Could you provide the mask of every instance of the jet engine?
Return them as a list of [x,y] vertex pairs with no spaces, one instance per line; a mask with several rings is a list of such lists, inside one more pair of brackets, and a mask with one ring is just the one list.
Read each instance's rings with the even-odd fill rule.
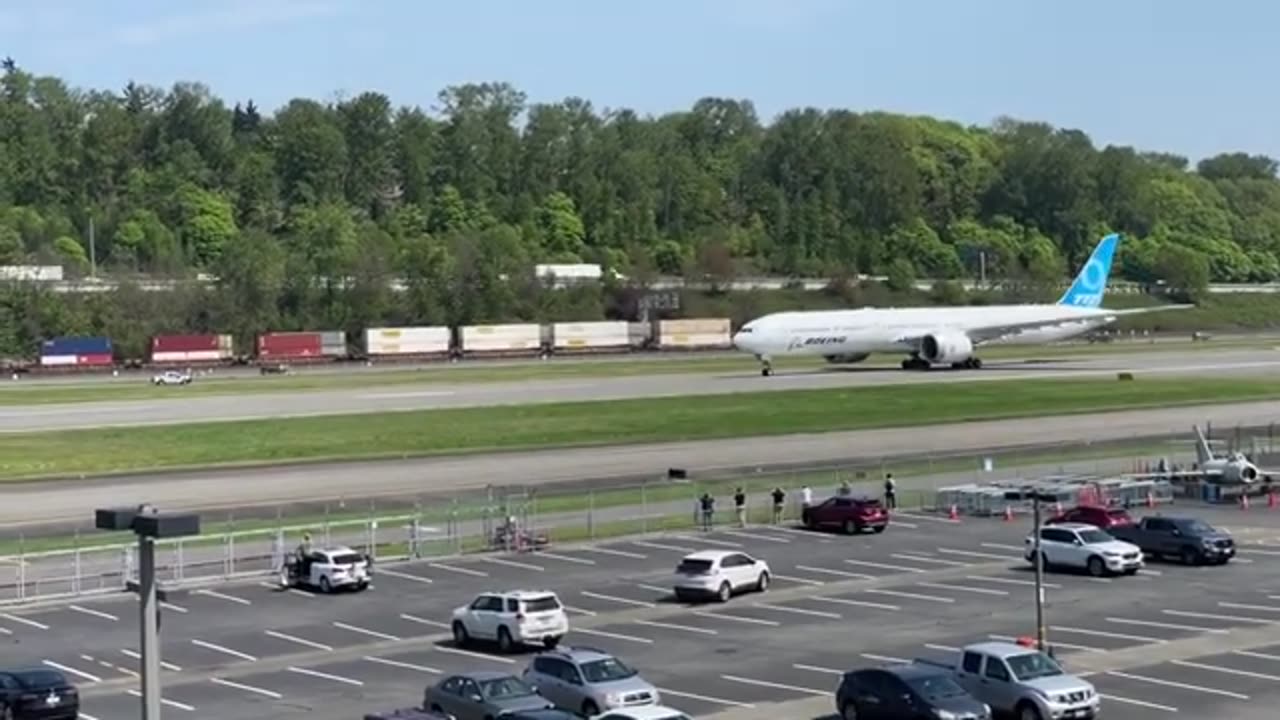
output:
[[1250,484],[1258,480],[1258,470],[1251,462],[1241,457],[1235,457],[1223,467],[1222,482],[1229,484]]
[[963,363],[971,358],[973,354],[973,344],[969,337],[962,333],[945,331],[924,336],[921,342],[921,357],[932,363],[943,364]]
[[869,353],[861,353],[857,354],[850,354],[832,355],[824,356],[827,362],[834,364],[851,364],[860,362],[869,357]]

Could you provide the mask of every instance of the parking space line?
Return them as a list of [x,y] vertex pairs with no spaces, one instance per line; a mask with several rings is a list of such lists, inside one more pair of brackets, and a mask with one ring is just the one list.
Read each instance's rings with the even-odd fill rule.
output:
[[[516,661],[510,658],[485,654],[464,649],[445,645],[435,645],[432,649],[445,653],[458,655],[507,664],[514,664]],[[581,631],[575,628],[574,630]]]
[[915,520],[926,520],[940,523],[953,524],[958,524],[959,521],[944,517],[935,517],[926,515],[922,515],[906,512],[900,512],[895,510],[890,512],[893,518],[903,517]]
[[[120,652],[127,657],[140,661],[141,657],[140,653],[123,647]],[[181,672],[182,668],[174,664],[165,661],[161,661],[160,666],[165,669],[175,672]]]
[[648,541],[631,541],[631,544],[639,546],[682,553],[687,554],[692,553],[696,550],[692,548],[664,544]]
[[476,577],[488,577],[488,573],[464,567],[435,563],[427,563],[428,567],[471,576]]
[[597,565],[596,561],[584,558],[579,558],[571,556],[543,551],[537,551],[537,557],[543,557],[561,561],[584,565]]
[[1263,653],[1255,651],[1239,650],[1235,650],[1231,652],[1234,654],[1252,658],[1273,661],[1280,661],[1280,655]]
[[662,593],[667,594],[671,593],[671,589],[652,585],[644,584],[637,584],[636,587],[654,592]]
[[408,614],[402,613],[398,616],[403,620],[431,627],[435,627],[445,629],[449,629],[451,626],[447,623],[427,619]]
[[861,653],[860,656],[867,659],[878,662],[893,663],[909,663],[910,661],[905,659],[896,657],[869,653]]
[[718,631],[708,628],[703,628],[657,621],[643,620],[635,620],[634,623],[642,625],[670,629],[679,631],[710,635],[718,635]]
[[753,607],[769,610],[784,612],[831,619],[840,619],[843,617],[836,613],[783,606],[764,603],[754,603]]
[[96,717],[83,712],[79,712],[77,720],[100,720]]
[[756,707],[753,704],[701,695],[692,693],[677,691],[664,687],[658,688],[660,694],[686,698],[703,702],[747,709],[752,709]]
[[737,537],[754,540],[760,539],[772,542],[786,544],[792,541],[788,538],[776,537],[763,533],[754,534],[735,531],[724,531],[724,534]]
[[42,630],[49,630],[51,626],[20,616],[7,613],[0,613],[0,617],[10,621],[16,623]]
[[639,643],[646,644],[653,644],[653,640],[646,638],[585,628],[575,627],[570,631],[580,633],[602,637]]
[[944,645],[927,643],[922,646],[928,649],[946,652],[959,652],[960,648]]
[[713,612],[711,611],[694,611],[692,614],[705,617],[735,621],[750,624],[755,624],[776,627],[782,624],[776,621]]
[[363,681],[355,679],[323,672],[311,669],[294,666],[289,666],[286,670],[294,673],[301,674],[356,686],[364,686]]
[[41,661],[45,665],[66,673],[72,674],[85,679],[91,682],[97,683],[102,682],[102,678],[80,670],[46,659]]
[[543,566],[491,557],[480,557],[481,561],[505,566],[541,572],[546,571]]
[[1129,704],[1174,713],[1178,712],[1178,708],[1159,704],[1147,701],[1109,694],[1099,693],[1099,696],[1105,699],[1117,702]]
[[875,594],[885,595],[930,601],[949,604],[955,602],[954,598],[922,594],[891,590],[879,589],[868,589],[863,592]]
[[209,680],[215,684],[252,693],[261,695],[275,699],[282,699],[283,695],[273,691],[258,687],[214,677]]
[[158,604],[164,609],[180,613],[181,614],[186,614],[190,611],[183,607],[166,601],[162,601]]
[[1252,548],[1247,546],[1238,548],[1240,552],[1245,552],[1253,554],[1272,556],[1280,556],[1280,551],[1272,550],[1264,550]]
[[1190,684],[1118,671],[1107,671],[1107,675],[1154,684],[1217,695],[1246,701],[1250,699],[1248,695]]
[[7,628],[0,627],[0,635],[4,635],[9,636],[13,635],[13,632]]
[[388,641],[398,641],[402,638],[388,634],[337,621],[333,621],[333,626],[338,628]]
[[[979,576],[966,576],[965,579],[985,582],[998,583],[1028,587],[1035,587],[1035,581],[1027,580],[1008,578]],[[1058,584],[1043,582],[1042,587],[1049,589],[1061,589],[1062,586]]]
[[[1050,644],[1055,646],[1067,649],[1073,649],[1086,652],[1099,653],[1109,652],[1104,649],[1088,646],[1056,641]],[[989,634],[988,637],[993,640],[1010,643],[1016,643],[1018,639],[1012,636]]]
[[976,588],[970,586],[931,582],[921,582],[916,585],[938,589],[961,591],[979,594],[1006,596],[1010,594],[1008,591],[995,589],[981,588]]
[[647,559],[648,555],[618,550],[610,548],[588,546],[584,546],[579,549],[590,552],[634,559]]
[[921,556],[913,554],[899,553],[893,553],[890,557],[916,562],[931,563],[955,567],[969,567],[972,563]]
[[1183,617],[1229,621],[1233,620],[1258,624],[1272,624],[1274,619],[1259,618],[1247,616],[1232,615],[1165,609],[1161,609],[1162,614]]
[[218,652],[250,662],[255,662],[259,659],[254,656],[219,645],[211,643],[198,639],[191,639],[191,643],[197,646],[216,652]]
[[1236,609],[1255,610],[1270,612],[1280,612],[1280,607],[1241,603],[1218,601],[1217,606]]
[[978,546],[994,549],[1009,550],[1020,553],[1024,553],[1025,549],[1022,545],[1017,545],[986,542],[982,542]]
[[598,613],[590,610],[579,608],[561,603],[562,607],[565,611],[579,614],[590,617],[595,617]]
[[[164,705],[169,706],[189,712],[193,712],[197,709],[191,705],[161,697],[160,702]],[[132,696],[141,698],[143,694],[139,691],[134,689],[129,689],[127,693]]]
[[101,611],[83,607],[78,605],[73,604],[68,606],[69,609],[83,614],[96,617],[114,622],[118,622],[119,618],[112,614]]
[[769,688],[785,690],[806,694],[825,696],[830,694],[830,690],[818,690],[792,685],[730,675],[720,675],[721,678],[729,681]]
[[273,630],[265,630],[264,633],[269,636],[282,640],[290,642],[320,650],[333,652],[333,648],[327,645],[300,638]]
[[816,601],[828,602],[830,603],[873,608],[894,611],[901,611],[900,607],[896,605],[855,600],[837,597],[833,597],[814,596],[805,599]]
[[394,667],[412,670],[425,673],[438,675],[443,674],[441,670],[432,667],[371,656],[364,656],[362,659],[368,662]]
[[872,575],[844,571],[817,567],[804,565],[795,565],[796,569],[802,571],[821,574],[826,574],[838,577],[853,579],[874,579]]
[[1068,627],[1064,626],[1051,626],[1051,630],[1058,632],[1063,632],[1125,640],[1131,640],[1143,643],[1160,644],[1166,644],[1168,640],[1143,636],[1108,632],[1089,629]]
[[1189,668],[1231,674],[1274,682],[1280,681],[1280,675],[1269,674],[1237,669],[1190,661],[1178,660],[1171,660],[1171,664]]
[[862,566],[873,567],[897,571],[901,571],[919,573],[924,573],[928,571],[919,568],[866,561],[847,559],[842,559],[845,563],[857,566]]
[[390,570],[383,568],[378,568],[376,572],[377,574],[423,584],[433,584],[433,580],[429,578],[409,573]]
[[793,664],[792,668],[808,671],[842,676],[845,672],[844,670],[801,664]]
[[697,537],[697,538],[682,534],[669,536],[675,539],[700,543],[729,548],[743,548],[742,544],[734,541],[722,540],[706,537]]
[[653,603],[615,596],[597,593],[583,590],[580,594],[588,597],[646,608],[653,608],[657,606]]
[[1110,617],[1106,617],[1105,621],[1120,624],[1126,624],[1155,627],[1192,632],[1204,632],[1216,634],[1228,634],[1227,630],[1221,629],[1160,622],[1122,618]]
[[243,605],[252,605],[250,600],[226,594],[211,590],[203,589],[192,590],[193,594],[198,594],[218,599]]
[[998,560],[1010,560],[1008,561],[1022,560],[1023,558],[1017,556],[956,549],[938,547],[936,551],[943,554]]
[[773,578],[780,580],[814,586],[824,586],[826,582],[809,579],[801,578],[773,573]]

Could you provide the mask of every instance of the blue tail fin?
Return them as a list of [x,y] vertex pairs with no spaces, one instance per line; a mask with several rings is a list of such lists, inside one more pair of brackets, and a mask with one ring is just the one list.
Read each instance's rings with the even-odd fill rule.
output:
[[1059,305],[1089,308],[1097,308],[1101,306],[1113,260],[1114,254],[1120,239],[1119,234],[1112,234],[1103,237],[1088,260],[1064,295],[1058,301]]

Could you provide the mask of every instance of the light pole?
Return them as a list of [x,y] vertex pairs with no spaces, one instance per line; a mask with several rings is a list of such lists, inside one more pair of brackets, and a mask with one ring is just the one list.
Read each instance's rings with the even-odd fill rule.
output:
[[1035,602],[1037,637],[1037,647],[1042,653],[1046,650],[1046,635],[1043,609],[1044,599],[1043,576],[1043,556],[1041,550],[1041,513],[1040,494],[1036,491],[1033,495],[1033,537],[1035,577]]
[[199,535],[199,516],[191,513],[162,513],[148,503],[136,507],[99,509],[95,513],[95,525],[100,529],[117,531],[131,530],[138,536],[138,583],[128,582],[127,587],[139,595],[140,603],[139,610],[142,700],[142,720],[160,720],[161,712],[159,625],[159,602],[164,599],[165,593],[157,588],[155,573],[155,543],[156,539]]

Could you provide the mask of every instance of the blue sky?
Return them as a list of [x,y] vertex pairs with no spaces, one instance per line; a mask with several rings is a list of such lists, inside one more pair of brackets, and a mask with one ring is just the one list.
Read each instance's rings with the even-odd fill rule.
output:
[[1280,65],[1280,3],[1252,0],[1217,3],[1195,0],[653,0],[631,3],[598,0],[4,0],[0,5],[0,51],[38,74],[56,74],[81,87],[120,88],[129,80],[165,86],[179,80],[199,80],[230,101],[251,98],[270,110],[297,95],[330,99],[372,88],[389,94],[395,103],[433,107],[438,90],[453,83],[508,80],[537,102],[584,96],[599,108],[627,106],[649,114],[685,108],[702,95],[750,98],[765,120],[787,107],[802,105],[931,114],[982,125],[1003,114],[1086,130],[1099,144],[1116,143],[1198,157],[1236,150],[1280,156],[1280,102],[1271,73]]

